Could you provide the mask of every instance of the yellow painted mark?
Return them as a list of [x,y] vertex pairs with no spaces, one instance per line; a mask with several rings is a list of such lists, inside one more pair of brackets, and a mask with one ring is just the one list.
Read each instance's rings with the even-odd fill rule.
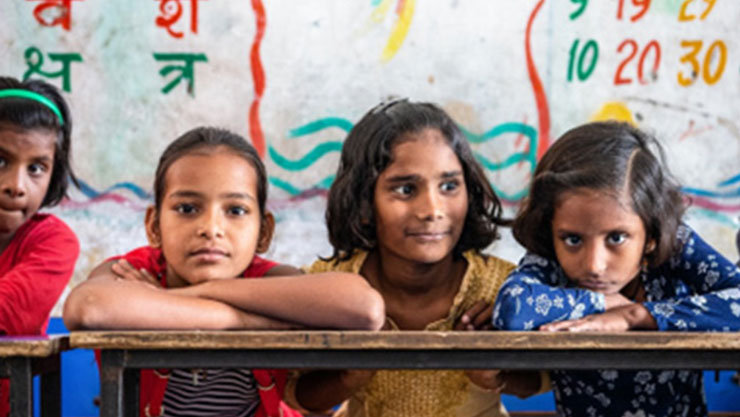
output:
[[383,62],[387,62],[393,58],[400,48],[407,34],[413,17],[415,0],[405,0],[405,3],[394,26],[390,37],[382,53],[381,59]]
[[595,113],[591,117],[591,121],[601,121],[614,120],[626,122],[632,125],[636,126],[636,123],[632,114],[626,104],[619,102],[607,102]]

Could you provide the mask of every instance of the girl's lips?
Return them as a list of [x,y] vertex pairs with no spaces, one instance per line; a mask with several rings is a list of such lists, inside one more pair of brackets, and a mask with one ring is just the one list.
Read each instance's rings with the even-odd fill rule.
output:
[[442,239],[450,233],[447,232],[410,232],[406,235],[414,239],[425,242],[433,242],[438,241]]
[[606,289],[609,288],[609,284],[604,282],[584,281],[580,283],[581,286],[591,290],[597,291],[601,291]]
[[224,251],[220,249],[214,248],[202,248],[194,251],[190,253],[190,257],[192,257],[202,262],[217,262],[224,258],[228,257],[228,254]]

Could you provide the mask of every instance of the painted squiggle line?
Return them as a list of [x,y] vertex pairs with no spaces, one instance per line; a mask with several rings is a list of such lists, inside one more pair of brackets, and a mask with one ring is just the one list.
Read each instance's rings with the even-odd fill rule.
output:
[[335,178],[335,174],[332,174],[317,183],[313,186],[303,190],[280,178],[272,176],[268,177],[268,180],[272,185],[285,191],[289,194],[293,196],[297,196],[307,192],[311,190],[322,189],[328,189]]
[[381,58],[382,62],[389,62],[401,47],[410,27],[414,11],[415,0],[399,0],[399,1],[396,11],[398,18],[395,23],[390,37],[382,53]]
[[691,200],[692,205],[717,212],[740,212],[740,204],[730,205],[726,205],[717,203],[707,199],[700,197],[692,197]]
[[740,222],[732,218],[720,213],[701,208],[693,208],[692,211],[694,211],[698,214],[705,217],[724,225],[729,226],[733,228],[740,226]]
[[703,197],[722,198],[735,198],[740,197],[740,188],[731,191],[725,192],[712,191],[694,188],[688,187],[682,187],[681,191],[685,193]]
[[353,124],[349,121],[345,119],[337,117],[329,117],[325,118],[319,119],[294,129],[290,130],[288,135],[290,138],[294,138],[312,134],[327,128],[336,127],[348,132],[353,128]]
[[91,199],[97,198],[110,193],[116,190],[123,189],[129,190],[141,199],[151,199],[153,195],[135,184],[128,182],[117,183],[110,187],[102,191],[98,191],[96,190],[83,180],[78,179],[78,183],[80,187],[80,191],[86,196]]
[[67,209],[86,209],[102,202],[112,202],[139,210],[145,210],[149,203],[137,202],[116,194],[107,194],[85,201],[77,201],[66,198],[60,203],[59,207]]
[[531,48],[531,35],[533,23],[535,18],[545,1],[546,0],[540,0],[531,14],[527,24],[525,41],[526,61],[527,70],[531,81],[538,113],[539,135],[539,141],[536,152],[538,161],[550,145],[550,114],[547,99],[542,82],[539,76],[535,65]]
[[254,40],[251,47],[250,58],[255,95],[250,108],[248,117],[250,137],[255,148],[260,156],[264,158],[265,152],[265,141],[259,117],[259,106],[265,87],[265,76],[260,57],[259,49],[265,31],[266,23],[266,17],[264,7],[261,0],[252,0],[252,6],[255,12],[256,24],[256,31]]
[[737,175],[732,177],[719,183],[718,186],[722,187],[731,185],[735,183],[740,182],[740,174]]
[[320,144],[315,147],[308,153],[299,159],[295,160],[290,160],[282,155],[270,145],[269,150],[269,154],[272,160],[280,167],[286,170],[293,171],[298,171],[303,170],[311,166],[326,154],[332,152],[341,152],[343,142],[333,141],[331,142],[325,142]]

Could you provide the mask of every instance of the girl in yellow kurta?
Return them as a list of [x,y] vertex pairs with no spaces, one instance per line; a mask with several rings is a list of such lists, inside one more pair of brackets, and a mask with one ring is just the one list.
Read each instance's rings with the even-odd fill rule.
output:
[[[470,330],[490,328],[491,305],[504,279],[513,268],[512,263],[479,253],[498,237],[497,226],[501,225],[501,206],[462,133],[446,113],[433,104],[397,100],[379,105],[368,112],[349,134],[344,144],[338,173],[329,193],[326,218],[334,254],[327,260],[320,260],[307,269],[311,272],[340,271],[359,273],[384,297],[388,330]],[[498,393],[503,392],[526,396],[540,389],[539,373],[480,371],[377,371],[339,370],[307,372],[294,379],[287,390],[295,405],[311,411],[323,410],[347,400],[338,414],[353,417],[467,416],[506,416]]]

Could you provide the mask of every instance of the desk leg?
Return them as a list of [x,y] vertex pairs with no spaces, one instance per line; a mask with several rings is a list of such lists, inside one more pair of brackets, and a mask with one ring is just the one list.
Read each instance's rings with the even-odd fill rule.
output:
[[124,386],[124,402],[126,406],[125,411],[127,417],[139,417],[140,381],[140,369],[129,369],[124,370],[123,380]]
[[8,358],[9,377],[10,383],[10,412],[9,417],[33,417],[33,383],[31,358],[19,357]]
[[44,370],[40,377],[41,381],[41,417],[61,417],[61,395],[60,356],[57,354],[44,359]]
[[103,350],[101,353],[101,400],[100,417],[113,417],[128,416],[137,417],[139,409],[139,369],[126,369],[124,361],[125,351],[119,350]]

